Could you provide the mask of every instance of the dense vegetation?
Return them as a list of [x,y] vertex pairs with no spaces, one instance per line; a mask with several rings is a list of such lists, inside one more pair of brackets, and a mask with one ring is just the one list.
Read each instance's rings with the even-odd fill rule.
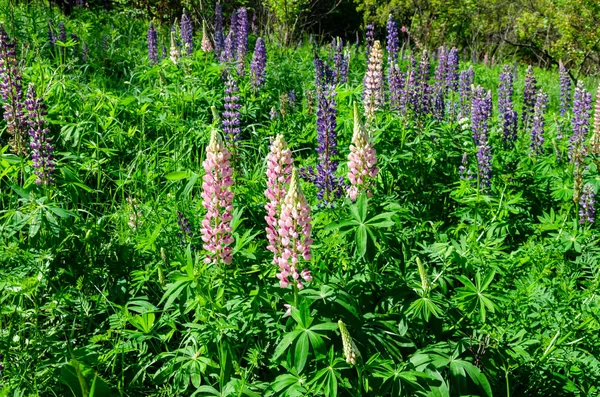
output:
[[[307,396],[590,396],[600,394],[600,252],[593,198],[600,185],[600,118],[591,109],[597,82],[589,76],[572,82],[568,64],[544,69],[513,62],[475,62],[459,48],[424,51],[390,18],[378,42],[371,27],[359,45],[323,42],[315,37],[287,45],[243,10],[237,10],[236,36],[219,36],[213,15],[205,28],[180,15],[175,25],[139,20],[140,11],[118,7],[107,13],[75,8],[67,18],[53,9],[28,3],[7,9],[0,41],[3,116],[0,129],[0,396]],[[266,42],[266,70],[260,65]]]

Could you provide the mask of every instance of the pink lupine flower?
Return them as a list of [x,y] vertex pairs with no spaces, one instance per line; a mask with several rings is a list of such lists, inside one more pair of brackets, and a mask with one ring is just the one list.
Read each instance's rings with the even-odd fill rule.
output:
[[369,137],[365,128],[361,123],[357,104],[354,102],[354,130],[350,152],[348,156],[348,175],[351,185],[348,191],[350,199],[354,201],[360,193],[365,192],[369,198],[372,196],[371,188],[378,171],[375,165],[377,164],[376,152],[372,145],[369,141]]
[[203,20],[202,37],[201,46],[201,50],[206,53],[214,51],[213,50],[213,46],[211,41],[207,33],[206,25],[204,21]]
[[379,41],[375,41],[374,45],[371,51],[363,83],[363,101],[365,110],[365,114],[368,120],[373,120],[375,113],[385,101],[383,78],[383,51]]
[[286,311],[283,316],[284,318],[287,317],[291,316],[292,307],[293,307],[292,305],[288,304],[284,304],[284,306],[286,309]]
[[285,197],[287,188],[290,182],[293,165],[293,159],[285,141],[283,135],[279,134],[272,143],[270,147],[270,152],[267,157],[267,188],[264,193],[268,200],[269,200],[265,206],[267,213],[265,217],[267,224],[266,231],[269,244],[266,248],[275,254],[273,262],[277,264],[277,259],[282,250],[278,231],[279,227],[278,223],[281,210],[281,205]]
[[221,261],[226,264],[230,264],[232,260],[231,248],[228,246],[233,243],[231,224],[233,208],[232,204],[234,193],[230,190],[233,183],[232,174],[233,170],[230,164],[230,154],[217,131],[213,130],[207,150],[207,156],[203,163],[205,173],[202,186],[203,190],[202,196],[204,209],[206,207],[207,213],[202,223],[201,231],[204,249],[209,252],[204,263],[217,263]]
[[279,228],[278,233],[280,237],[280,242],[282,250],[277,260],[280,270],[276,277],[280,280],[280,287],[285,288],[290,284],[294,284],[299,290],[304,287],[302,280],[309,282],[312,278],[310,271],[306,269],[298,272],[299,262],[302,258],[307,261],[311,259],[310,248],[313,240],[310,237],[312,227],[310,213],[310,207],[301,189],[296,170],[297,169],[293,169],[288,191],[282,203],[280,217],[278,221]]

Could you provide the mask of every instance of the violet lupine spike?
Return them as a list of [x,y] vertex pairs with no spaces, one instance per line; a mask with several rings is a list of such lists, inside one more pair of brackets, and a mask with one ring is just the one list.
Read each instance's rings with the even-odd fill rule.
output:
[[310,282],[312,279],[311,273],[306,269],[299,271],[299,264],[301,259],[308,261],[311,259],[310,249],[313,241],[310,236],[312,228],[310,212],[310,207],[301,189],[296,169],[294,168],[287,193],[284,198],[281,207],[281,211],[278,223],[280,227],[278,231],[280,238],[282,250],[281,254],[277,259],[280,270],[277,276],[281,288],[285,288],[290,284],[295,285],[300,291],[304,286],[303,281]]
[[250,83],[255,93],[264,85],[266,68],[267,56],[265,44],[262,38],[259,37],[256,42],[254,54],[250,66]]
[[433,115],[436,120],[440,121],[444,119],[445,115],[445,100],[447,88],[446,76],[447,74],[447,53],[445,47],[441,47],[438,51],[438,62],[435,69],[434,78],[435,81],[433,103]]
[[7,123],[7,131],[10,136],[9,144],[12,152],[19,156],[27,154],[27,121],[24,112],[22,80],[16,56],[15,43],[10,39],[3,26],[0,25],[0,93],[4,102],[3,106],[4,112],[3,116]]
[[595,193],[594,188],[592,184],[589,183],[584,186],[579,203],[579,223],[583,225],[587,223],[593,224],[595,220]]
[[363,83],[363,101],[366,117],[369,123],[374,119],[376,111],[383,105],[384,101],[383,66],[383,52],[379,41],[377,39],[373,46],[367,67]]
[[225,138],[229,146],[233,145],[234,142],[241,139],[241,131],[240,127],[241,123],[241,115],[239,110],[241,107],[239,94],[239,89],[237,81],[233,72],[227,72],[227,77],[225,85],[225,92],[224,103],[225,101],[222,124]]
[[66,28],[64,22],[61,21],[59,24],[59,33],[58,40],[61,42],[65,43],[67,40]]
[[559,62],[559,69],[560,91],[560,116],[564,118],[570,106],[571,98],[571,80],[569,74],[561,59]]
[[473,96],[472,87],[474,83],[474,71],[471,65],[468,70],[464,70],[460,72],[459,83],[459,103],[460,101],[458,120],[467,118],[467,119],[471,117],[472,101]]
[[232,178],[233,170],[230,164],[230,152],[224,144],[217,130],[213,129],[209,144],[206,149],[206,158],[203,162],[205,173],[202,186],[202,205],[207,211],[200,230],[202,237],[204,249],[209,253],[205,259],[205,263],[219,263],[230,264],[232,260],[232,251],[230,246],[234,241],[232,234],[231,221],[233,217],[233,200],[234,194],[231,188],[234,182]]
[[447,58],[446,77],[446,83],[447,87],[450,92],[458,92],[459,86],[459,54],[457,48],[453,47],[448,54]]
[[514,109],[512,97],[513,97],[513,78],[512,67],[509,65],[505,65],[500,76],[500,83],[498,89],[498,106],[499,118],[503,131],[503,137],[505,142],[514,142],[517,138],[517,114]]
[[543,153],[543,149],[545,126],[545,121],[544,117],[548,101],[548,97],[542,90],[537,94],[533,112],[530,150],[533,155],[537,155]]
[[220,3],[216,3],[215,8],[215,31],[214,36],[215,50],[215,54],[217,59],[221,59],[221,54],[224,50],[225,45],[225,41],[223,31],[223,18],[222,7]]
[[573,116],[571,120],[572,126],[572,134],[570,138],[569,155],[569,159],[573,162],[582,162],[584,157],[587,153],[587,149],[585,143],[589,130],[590,125],[591,107],[592,99],[590,93],[585,90],[582,81],[578,81],[574,94],[573,101]]
[[406,104],[404,96],[404,86],[406,77],[400,69],[397,63],[388,67],[388,80],[390,109],[395,110],[401,111],[401,113],[404,113]]
[[201,50],[206,53],[214,51],[213,50],[213,46],[209,36],[207,32],[206,25],[207,24],[203,21],[202,31]]
[[374,45],[375,39],[375,28],[373,24],[368,24],[366,27],[366,56],[367,60],[368,60],[371,54],[373,45]]
[[488,191],[491,185],[492,167],[492,157],[491,148],[488,139],[488,124],[492,111],[492,104],[491,91],[486,93],[482,86],[475,89],[473,96],[472,115],[472,127],[473,135],[477,149],[477,159],[478,169],[477,173],[480,190],[484,192]]
[[431,87],[429,82],[430,78],[430,63],[428,51],[424,51],[417,69],[417,78],[415,90],[415,95],[417,98],[417,116],[423,117],[430,113],[432,102],[431,98],[432,96]]
[[238,23],[236,53],[238,75],[243,76],[245,73],[245,60],[248,49],[248,45],[249,27],[248,17],[246,8],[242,7],[237,11],[237,23]]
[[338,84],[342,84],[348,82],[348,65],[349,61],[348,57],[344,52],[344,47],[343,40],[339,37],[334,40],[334,70],[336,82]]
[[354,128],[352,140],[348,157],[348,177],[351,186],[348,190],[348,194],[351,200],[355,200],[362,193],[366,193],[367,197],[372,197],[372,190],[378,171],[376,166],[377,162],[376,152],[370,140],[369,135],[361,122],[357,102],[354,102]]
[[532,66],[530,65],[527,70],[525,79],[525,83],[523,95],[522,121],[523,127],[526,131],[531,123],[531,118],[533,114],[537,98],[537,81]]
[[185,245],[193,236],[191,224],[189,220],[182,212],[178,210],[177,213],[177,221],[180,231],[177,236],[181,239],[180,244]]
[[232,35],[232,32],[230,31],[225,39],[224,44],[224,49],[221,53],[221,57],[220,58],[221,62],[232,62],[235,56],[235,44],[234,39]]
[[595,107],[594,124],[594,130],[591,138],[590,139],[590,151],[593,155],[598,156],[600,155],[600,84],[597,91]]
[[386,45],[388,53],[388,67],[392,66],[398,62],[399,44],[399,39],[398,26],[392,15],[393,14],[389,14],[387,25],[387,45]]
[[317,198],[326,206],[332,205],[335,200],[343,196],[344,190],[344,179],[335,175],[339,164],[334,158],[338,155],[336,130],[337,122],[337,105],[335,99],[336,94],[335,87],[335,81],[333,71],[315,54],[317,110],[317,137],[318,145],[316,149],[318,156],[318,165],[314,168],[310,166],[302,171],[302,177],[315,185],[318,189]]
[[155,28],[154,24],[151,20],[147,33],[147,38],[148,56],[150,60],[151,65],[158,63],[158,39],[157,32]]
[[191,56],[193,53],[193,31],[192,22],[184,11],[182,15],[180,23],[180,32],[181,38],[185,52],[187,56]]
[[278,134],[270,146],[270,151],[267,157],[267,168],[266,172],[267,180],[267,188],[264,193],[268,201],[265,206],[267,214],[265,217],[267,224],[266,231],[269,244],[266,248],[274,254],[273,263],[278,265],[278,260],[282,253],[283,249],[279,232],[279,222],[282,206],[291,178],[293,166],[293,160],[291,151],[288,147],[282,134]]
[[405,107],[409,108],[413,113],[417,114],[420,101],[418,94],[418,75],[415,56],[411,54],[409,69],[408,68],[406,83],[404,89],[403,102]]
[[52,176],[55,171],[54,150],[49,130],[45,127],[46,123],[45,117],[47,114],[45,105],[42,99],[37,97],[36,90],[34,84],[30,82],[27,93],[27,98],[25,102],[28,113],[28,118],[32,164],[37,177],[35,182],[36,184],[49,185],[53,184],[54,180]]

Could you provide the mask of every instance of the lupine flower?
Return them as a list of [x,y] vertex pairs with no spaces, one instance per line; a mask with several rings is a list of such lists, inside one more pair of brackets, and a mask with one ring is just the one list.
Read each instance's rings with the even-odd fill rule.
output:
[[48,40],[52,48],[56,43],[57,39],[54,29],[52,25],[52,20],[49,20],[48,25]]
[[531,141],[530,148],[532,154],[540,154],[543,152],[544,134],[545,123],[544,116],[547,105],[548,100],[548,96],[541,90],[537,95],[533,113],[533,124],[531,134]]
[[180,231],[177,236],[181,239],[181,245],[185,245],[189,239],[193,237],[192,229],[191,224],[189,220],[182,212],[178,210],[177,213],[177,221]]
[[26,145],[27,123],[23,106],[23,101],[22,80],[16,57],[15,44],[9,37],[1,24],[0,26],[0,93],[4,102],[4,112],[3,116],[7,123],[7,131],[11,137],[9,143],[12,151],[18,155],[25,155],[27,152]]
[[66,30],[64,22],[61,21],[59,24],[59,34],[58,39],[59,41],[64,43],[67,41],[67,37]]
[[265,44],[262,38],[259,37],[256,42],[253,58],[251,62],[250,69],[250,83],[253,88],[255,93],[264,85],[266,68],[267,56]]
[[354,106],[354,130],[348,158],[348,176],[351,186],[347,192],[351,200],[356,200],[359,194],[366,193],[368,197],[372,196],[371,189],[378,172],[376,165],[377,161],[375,149],[370,141],[369,136],[365,128],[361,122],[357,104],[355,101]]
[[400,69],[397,63],[389,66],[388,69],[388,78],[389,94],[390,108],[393,110],[398,110],[404,113],[406,105],[406,100],[404,93],[404,85],[406,77],[405,76]]
[[585,90],[582,81],[579,81],[574,92],[573,105],[573,117],[571,121],[573,134],[570,139],[569,158],[573,163],[578,156],[584,157],[587,153],[587,149],[585,147],[585,143],[589,129],[591,110],[591,103],[592,101],[591,94]]
[[348,82],[348,72],[349,60],[348,55],[344,54],[344,49],[343,40],[339,37],[334,40],[334,69],[336,84],[342,84]]
[[45,127],[46,123],[45,117],[47,114],[45,105],[42,99],[37,97],[36,90],[34,84],[30,82],[27,93],[27,98],[25,102],[28,113],[28,118],[30,141],[32,163],[37,177],[35,182],[36,184],[51,185],[54,181],[52,175],[55,170],[54,155],[53,157],[54,148],[52,145],[52,139],[49,130]]
[[410,64],[408,71],[407,80],[406,84],[404,88],[404,96],[403,101],[405,106],[411,109],[414,113],[418,112],[419,108],[420,100],[418,90],[418,73],[415,56],[411,53]]
[[445,99],[447,88],[446,80],[447,70],[447,56],[445,47],[441,47],[438,51],[438,62],[435,69],[434,78],[435,82],[434,91],[433,115],[436,120],[443,120],[445,113]]
[[453,47],[448,54],[447,60],[446,75],[446,81],[447,87],[450,92],[458,92],[459,84],[459,54],[457,48]]
[[230,62],[234,59],[235,55],[235,50],[234,46],[235,44],[234,39],[232,35],[232,32],[230,31],[225,39],[224,44],[224,49],[221,53],[221,59],[220,57],[221,62]]
[[289,103],[291,108],[294,108],[297,101],[297,95],[295,91],[296,90],[290,90],[288,93],[288,103]]
[[165,44],[163,40],[162,45],[162,53],[161,60],[164,60],[167,56],[167,49]]
[[342,342],[345,359],[347,363],[352,365],[356,365],[358,357],[362,356],[361,355],[353,340],[346,327],[342,320],[338,320],[338,324],[342,338]]
[[284,306],[286,309],[286,310],[283,316],[284,318],[287,317],[291,316],[291,313],[293,306],[289,304],[284,304]]
[[375,116],[376,112],[384,102],[383,79],[383,52],[379,41],[375,41],[372,49],[364,79],[363,86],[363,102],[366,116],[368,121],[371,121]]
[[272,106],[270,110],[269,115],[271,121],[275,120],[278,116],[279,113],[278,112],[275,106]]
[[589,183],[584,186],[579,203],[579,223],[582,224],[588,223],[593,225],[595,218],[595,194],[594,189],[592,184]]
[[560,90],[560,116],[565,117],[567,111],[571,100],[571,80],[569,74],[561,59],[559,62],[559,68]]
[[464,70],[460,72],[459,83],[459,91],[460,111],[457,119],[467,118],[471,118],[472,100],[472,86],[474,83],[474,71],[471,65],[468,70]]
[[224,48],[223,21],[223,17],[222,8],[220,3],[216,3],[215,8],[215,31],[214,35],[215,49],[215,54],[218,60],[221,58],[221,53],[223,52]]
[[468,154],[469,153],[465,152],[462,157],[461,164],[459,167],[459,173],[460,179],[465,180],[471,180],[472,178],[472,174],[469,168],[468,158]]
[[142,215],[137,207],[137,201],[135,198],[129,197],[126,200],[128,207],[127,209],[129,214],[128,226],[133,230],[136,231],[142,223]]
[[177,64],[179,59],[181,55],[176,39],[176,31],[174,27],[171,31],[170,52],[170,58],[173,63]]
[[485,191],[489,189],[491,182],[491,160],[491,148],[488,141],[488,123],[491,116],[492,106],[491,92],[486,93],[483,87],[478,86],[473,93],[472,113],[472,128],[473,136],[477,149],[478,177],[479,185],[481,190]]
[[296,170],[297,169],[293,169],[288,190],[281,205],[281,211],[278,223],[279,227],[278,234],[280,239],[281,253],[276,260],[279,266],[280,270],[276,277],[280,280],[280,287],[285,288],[290,284],[295,284],[298,289],[302,289],[304,286],[302,280],[309,282],[312,280],[311,272],[305,269],[299,273],[299,262],[301,258],[307,261],[311,259],[310,249],[313,241],[310,237],[312,227],[310,213],[310,207],[302,191]]
[[181,18],[180,24],[180,28],[181,40],[182,40],[184,49],[187,55],[190,56],[193,54],[193,29],[191,21],[185,12],[184,12]]
[[281,207],[290,183],[293,166],[293,160],[291,152],[288,148],[283,136],[279,134],[272,143],[270,147],[270,152],[267,156],[267,188],[264,193],[268,200],[265,209],[267,213],[265,217],[267,224],[266,231],[269,244],[266,248],[274,254],[273,264],[278,264],[278,260],[283,251],[279,234],[279,219],[281,212]]
[[246,8],[242,7],[237,11],[237,21],[238,25],[237,38],[237,61],[238,65],[237,70],[239,75],[243,76],[245,72],[245,62],[246,54],[248,50],[248,46],[249,26],[247,12]]
[[290,104],[289,95],[285,93],[282,93],[279,97],[279,112],[284,118],[288,113],[288,108],[290,108]]
[[416,110],[417,115],[422,117],[428,115],[431,109],[431,88],[429,83],[430,75],[430,64],[428,52],[424,51],[422,55],[421,60],[418,66],[416,79],[417,79],[415,87],[415,96],[417,97]]
[[366,27],[366,58],[369,59],[370,57],[375,40],[375,28],[373,24],[368,24]]
[[590,140],[590,148],[591,153],[597,156],[600,155],[600,85],[597,91],[597,95],[595,107],[594,126],[594,130],[592,136]]
[[213,46],[209,36],[208,36],[206,27],[206,23],[203,21],[202,29],[202,33],[201,50],[206,53],[213,51]]
[[158,64],[158,38],[156,30],[152,21],[151,21],[148,28],[147,37],[148,56],[151,64]]
[[527,69],[525,80],[524,95],[522,115],[522,124],[524,128],[528,128],[533,113],[537,98],[537,81],[531,65]]
[[241,131],[240,127],[241,123],[241,115],[239,111],[241,107],[239,102],[240,98],[238,94],[239,92],[238,84],[233,72],[229,71],[227,74],[227,79],[225,85],[225,95],[224,99],[225,105],[225,110],[223,113],[223,119],[222,123],[226,141],[230,145],[241,138]]
[[302,177],[315,184],[318,189],[317,197],[326,205],[331,205],[336,198],[340,198],[343,194],[344,188],[343,178],[335,175],[339,163],[333,159],[338,155],[336,127],[337,123],[337,111],[335,97],[335,84],[332,70],[315,54],[317,106],[317,135],[318,145],[316,150],[318,154],[318,165],[314,168],[310,166],[303,170]]
[[513,93],[513,76],[511,68],[509,65],[505,65],[500,76],[500,84],[498,88],[498,109],[500,122],[504,133],[504,141],[513,142],[517,139],[517,114],[514,108],[512,99]]
[[217,130],[213,129],[209,144],[206,149],[206,158],[203,163],[205,174],[203,178],[202,191],[203,207],[208,211],[203,221],[201,231],[204,249],[209,252],[204,263],[215,263],[222,262],[229,265],[232,261],[232,252],[230,246],[233,242],[231,223],[233,210],[232,204],[234,195],[231,189],[234,182],[232,178],[233,171],[230,162],[230,152],[224,144]]
[[387,40],[388,62],[388,68],[397,63],[398,59],[399,45],[398,26],[391,14],[389,14],[387,25]]

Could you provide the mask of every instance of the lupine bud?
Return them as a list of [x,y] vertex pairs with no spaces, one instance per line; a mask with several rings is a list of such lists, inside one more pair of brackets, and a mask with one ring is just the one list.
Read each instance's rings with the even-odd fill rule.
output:
[[9,144],[13,152],[17,155],[25,155],[27,152],[26,138],[27,130],[27,123],[23,107],[23,99],[22,80],[16,57],[15,42],[11,41],[3,27],[0,24],[0,93],[4,102],[4,114],[3,116],[7,123],[7,131],[10,136]]
[[225,110],[223,113],[223,119],[222,123],[226,141],[230,145],[241,138],[241,131],[240,127],[241,123],[241,115],[239,111],[241,107],[239,93],[239,89],[237,81],[233,73],[229,72],[227,74],[227,79],[225,85],[225,95],[224,99],[225,105]]
[[459,173],[460,179],[465,180],[471,180],[472,178],[472,174],[469,168],[468,157],[468,153],[464,152],[462,158],[461,164],[459,167]]
[[579,223],[582,224],[588,223],[593,225],[595,218],[595,195],[594,188],[592,184],[589,183],[584,186],[581,196],[579,204]]
[[213,128],[209,144],[206,149],[206,158],[203,163],[205,173],[202,186],[202,205],[207,211],[203,221],[201,231],[204,249],[209,252],[204,263],[219,263],[230,264],[232,260],[232,254],[230,246],[233,242],[231,223],[233,210],[232,204],[234,195],[231,189],[233,182],[232,176],[233,172],[230,162],[230,153],[224,144],[218,132]]
[[213,46],[209,36],[208,35],[206,27],[206,23],[203,21],[202,29],[202,33],[201,50],[206,53],[214,51],[213,50]]
[[221,59],[221,53],[223,52],[224,48],[223,21],[223,17],[222,8],[220,3],[216,3],[215,8],[215,31],[214,35],[215,49],[215,54],[217,59]]
[[300,186],[299,180],[295,169],[293,169],[288,190],[281,206],[281,211],[278,223],[279,226],[278,233],[280,239],[281,255],[276,259],[280,269],[277,277],[280,281],[280,287],[285,288],[290,284],[294,284],[299,290],[304,287],[302,280],[309,282],[313,279],[309,271],[306,269],[299,273],[299,262],[302,258],[307,261],[311,259],[310,249],[312,242],[310,235],[312,227],[310,213],[310,208]]
[[267,157],[267,188],[264,193],[268,200],[265,209],[267,213],[265,217],[267,224],[266,231],[269,244],[266,248],[274,254],[273,264],[278,264],[278,259],[283,251],[279,234],[279,219],[281,212],[281,206],[290,183],[293,166],[293,159],[291,154],[291,150],[287,148],[287,144],[284,139],[283,135],[279,134],[270,146],[270,152]]
[[151,21],[148,28],[147,37],[148,56],[150,60],[151,65],[158,63],[158,39],[156,30],[152,21]]
[[175,26],[174,26],[171,31],[170,50],[170,57],[171,61],[175,64],[177,64],[181,55],[176,39],[176,31]]
[[250,83],[253,88],[255,93],[264,85],[266,68],[267,56],[265,44],[262,38],[259,37],[256,42],[253,58],[251,62],[250,69]]
[[560,116],[565,117],[567,111],[570,105],[571,97],[571,80],[567,70],[563,64],[562,60],[559,60],[559,68],[560,90]]
[[384,102],[383,69],[383,52],[379,41],[375,41],[372,49],[364,79],[363,86],[363,102],[366,116],[368,121],[374,119],[376,112]]
[[373,24],[368,24],[366,27],[366,58],[369,59],[370,57],[375,40],[375,28]]
[[28,118],[30,141],[32,163],[35,170],[36,178],[36,184],[51,185],[54,181],[52,176],[55,170],[54,156],[53,155],[54,149],[50,135],[50,131],[45,127],[46,123],[45,117],[47,114],[45,105],[42,99],[37,97],[34,84],[30,82],[27,93],[26,106],[28,113]]
[[57,38],[55,34],[54,28],[52,26],[52,20],[49,20],[48,25],[48,40],[50,44],[51,47],[54,47],[55,43],[56,45]]
[[378,172],[376,165],[377,161],[376,152],[371,143],[367,131],[361,122],[357,103],[354,101],[354,130],[348,158],[348,175],[351,185],[348,191],[349,196],[351,200],[355,200],[360,193],[366,193],[368,197],[372,196],[371,189]]
[[246,8],[242,7],[237,11],[237,21],[238,25],[237,38],[237,53],[236,57],[238,66],[237,67],[238,75],[243,76],[245,72],[245,62],[246,54],[248,50],[248,46],[249,26],[248,17]]
[[345,359],[347,363],[352,365],[356,365],[358,357],[362,356],[361,355],[353,340],[346,327],[342,320],[338,320],[338,324],[342,338],[342,342]]
[[544,135],[545,123],[544,116],[547,105],[548,100],[548,96],[542,91],[540,91],[537,96],[534,108],[533,117],[533,124],[531,134],[531,141],[530,148],[532,154],[541,154],[543,151]]
[[594,124],[594,131],[592,136],[590,140],[590,152],[598,157],[600,154],[600,85],[597,91],[597,95],[595,107]]
[[511,68],[509,65],[505,65],[501,74],[500,75],[500,84],[498,88],[498,109],[500,122],[504,133],[504,141],[513,142],[517,139],[517,114],[514,108],[512,99],[513,93],[513,76]]
[[193,29],[191,21],[185,12],[184,12],[181,18],[180,25],[180,31],[181,37],[183,44],[184,49],[187,55],[190,56],[193,54]]
[[536,103],[537,97],[537,81],[531,65],[527,69],[525,80],[525,84],[523,96],[522,124],[525,129],[527,129],[531,122],[530,120],[534,112],[534,108]]

